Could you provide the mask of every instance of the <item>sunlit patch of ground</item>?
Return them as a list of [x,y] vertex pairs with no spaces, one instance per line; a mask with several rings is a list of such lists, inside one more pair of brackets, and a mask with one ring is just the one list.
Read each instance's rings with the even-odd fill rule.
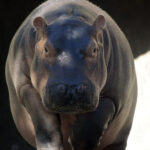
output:
[[127,149],[125,150],[150,150],[150,50],[149,52],[141,56],[135,60],[136,72],[137,72],[138,88],[138,98],[136,110],[134,120],[133,125],[128,141]]

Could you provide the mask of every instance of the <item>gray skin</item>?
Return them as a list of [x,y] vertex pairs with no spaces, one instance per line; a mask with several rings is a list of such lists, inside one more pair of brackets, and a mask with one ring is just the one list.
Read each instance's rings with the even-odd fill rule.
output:
[[124,35],[117,25],[106,12],[89,2],[84,0],[50,0],[45,2],[33,11],[26,19],[16,33],[11,43],[6,63],[6,79],[9,92],[10,105],[13,118],[18,129],[22,136],[33,146],[40,150],[72,150],[91,150],[95,149],[100,150],[125,150],[127,140],[131,127],[136,103],[137,93],[137,87],[135,71],[132,53],[128,42]]

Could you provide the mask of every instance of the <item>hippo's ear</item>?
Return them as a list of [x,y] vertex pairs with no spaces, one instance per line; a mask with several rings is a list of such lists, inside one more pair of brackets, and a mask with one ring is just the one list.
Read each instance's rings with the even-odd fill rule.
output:
[[93,33],[96,37],[99,33],[102,33],[100,32],[104,29],[106,21],[105,22],[105,17],[103,15],[99,15],[96,19],[93,24]]
[[41,17],[36,17],[33,21],[33,25],[35,28],[37,32],[41,33],[45,33],[46,27],[47,25],[45,19]]

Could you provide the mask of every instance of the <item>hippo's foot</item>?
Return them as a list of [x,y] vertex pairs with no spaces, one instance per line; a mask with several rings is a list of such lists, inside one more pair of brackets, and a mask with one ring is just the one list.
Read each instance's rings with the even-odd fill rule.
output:
[[105,98],[104,100],[104,97],[101,101],[101,102],[96,111],[80,115],[79,119],[76,122],[73,127],[72,132],[70,136],[70,143],[74,150],[92,150],[98,146],[99,146],[100,140],[101,140],[103,135],[107,129],[109,125],[109,124],[114,116],[115,112],[115,107],[112,101],[112,100]]
[[63,147],[62,146],[58,146],[54,144],[50,143],[45,143],[43,144],[42,142],[42,144],[38,142],[37,146],[37,150],[63,150]]
[[69,137],[68,141],[70,144],[72,148],[72,150],[92,150],[96,147],[100,145],[100,142],[106,129],[99,129],[99,131],[97,127],[90,129],[92,127],[86,127],[88,128],[84,127],[86,128],[82,128],[82,130],[81,130],[77,128],[75,128],[79,131],[73,131],[71,136]]
[[99,143],[99,140],[95,140],[95,138],[92,139],[92,136],[91,138],[87,138],[87,140],[82,141],[84,140],[80,141],[80,142],[70,137],[69,137],[68,141],[70,144],[72,148],[72,150],[90,150],[94,149],[98,144],[99,146],[100,141]]
[[[36,144],[37,150],[63,150],[63,148],[62,144],[58,144],[58,140],[57,142],[58,139],[54,140],[52,140],[51,136],[50,138],[36,137]],[[54,136],[53,138],[55,139]]]

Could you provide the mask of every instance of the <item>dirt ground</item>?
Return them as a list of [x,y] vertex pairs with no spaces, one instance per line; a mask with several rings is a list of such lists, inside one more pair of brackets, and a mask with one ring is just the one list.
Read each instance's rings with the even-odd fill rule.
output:
[[135,60],[135,65],[137,74],[138,88],[138,98],[136,110],[133,124],[132,128],[128,141],[128,145],[126,149],[127,150],[150,150],[150,141],[149,143],[150,135],[150,52],[149,50],[146,54],[142,55]]

